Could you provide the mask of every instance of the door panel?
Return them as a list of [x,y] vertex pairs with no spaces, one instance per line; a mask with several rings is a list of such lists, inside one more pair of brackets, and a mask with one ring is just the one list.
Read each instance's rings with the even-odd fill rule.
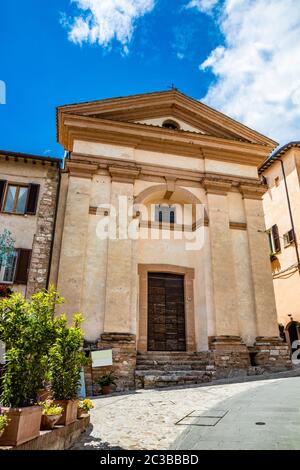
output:
[[149,273],[148,278],[148,351],[186,351],[185,326],[184,289],[184,276],[160,273]]

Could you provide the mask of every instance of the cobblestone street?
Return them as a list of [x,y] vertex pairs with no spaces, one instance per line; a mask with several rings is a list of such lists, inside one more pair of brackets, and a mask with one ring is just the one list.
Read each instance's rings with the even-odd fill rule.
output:
[[[190,419],[186,420],[187,424],[175,424],[191,413],[196,411],[202,414],[211,409],[224,409],[223,401],[230,399],[238,399],[247,392],[247,397],[254,396],[262,387],[271,390],[271,384],[275,386],[286,381],[292,386],[297,382],[297,388],[294,393],[299,395],[299,378],[277,379],[254,381],[241,383],[194,387],[179,389],[169,389],[142,391],[121,395],[95,399],[94,403],[95,407],[91,414],[91,428],[88,434],[82,437],[80,441],[74,446],[73,450],[82,449],[90,450],[105,449],[124,449],[133,450],[138,449],[155,450],[172,448],[175,441],[177,442],[188,428],[195,428],[199,426],[189,426]],[[244,412],[240,410],[241,417]]]

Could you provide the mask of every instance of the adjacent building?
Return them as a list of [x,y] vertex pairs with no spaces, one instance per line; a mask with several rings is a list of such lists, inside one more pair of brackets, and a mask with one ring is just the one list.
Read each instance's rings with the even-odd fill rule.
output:
[[0,266],[0,285],[8,286],[15,292],[21,292],[24,296],[29,296],[38,291],[47,287],[54,232],[59,181],[60,161],[59,159],[6,151],[0,151],[0,234],[8,230],[14,242],[14,251],[9,262]]
[[[84,326],[86,339],[92,347],[100,349],[112,348],[119,388],[142,387],[166,383],[192,383],[210,380],[214,377],[253,372],[253,367],[274,370],[290,366],[288,350],[279,335],[268,242],[262,198],[268,189],[259,176],[258,169],[277,145],[277,143],[176,90],[63,106],[57,110],[58,140],[68,154],[62,174],[50,279],[66,299],[65,311],[71,316],[74,311],[82,311],[86,320]],[[199,242],[196,249],[186,248],[190,240]]]
[[263,203],[273,271],[275,295],[278,318],[283,336],[291,347],[294,341],[300,340],[300,298],[299,294],[300,284],[300,260],[299,256],[300,224],[300,142],[291,142],[272,154],[262,166],[259,171],[264,178],[268,188],[263,198]]

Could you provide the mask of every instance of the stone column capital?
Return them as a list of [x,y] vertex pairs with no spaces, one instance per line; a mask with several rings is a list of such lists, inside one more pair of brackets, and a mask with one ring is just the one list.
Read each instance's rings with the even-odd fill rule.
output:
[[139,177],[140,171],[141,171],[139,167],[133,163],[131,164],[129,163],[125,165],[112,165],[108,167],[108,170],[111,176],[112,180],[112,182],[117,182],[124,183],[133,184],[135,180]]
[[72,177],[73,176],[83,178],[91,179],[94,174],[98,169],[98,165],[86,163],[79,162],[75,162],[67,160],[66,163],[66,169]]
[[243,199],[252,199],[261,200],[267,189],[265,186],[260,185],[254,186],[240,184],[239,189],[243,197]]
[[207,194],[211,194],[226,195],[231,189],[232,184],[230,182],[224,181],[218,181],[205,178],[202,183],[204,188],[205,188]]

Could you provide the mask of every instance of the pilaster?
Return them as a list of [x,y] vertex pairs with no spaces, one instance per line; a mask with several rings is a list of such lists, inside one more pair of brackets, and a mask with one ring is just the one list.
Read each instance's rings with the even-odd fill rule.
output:
[[212,270],[216,332],[215,336],[231,335],[238,336],[239,334],[236,285],[235,273],[233,268],[234,262],[230,229],[229,212],[227,194],[231,187],[230,183],[209,180],[205,180],[204,184],[207,194],[209,217],[209,223],[211,250],[212,266]]
[[63,232],[58,277],[58,290],[66,300],[64,309],[69,316],[82,309],[82,295],[84,279],[84,264],[86,253],[86,249],[89,215],[89,207],[92,175],[97,168],[95,165],[91,165],[68,162],[66,166],[69,171],[69,182],[65,213],[64,228]]
[[262,196],[265,191],[264,187],[252,187],[242,185],[240,189],[243,196],[247,228],[251,269],[252,275],[254,294],[254,300],[256,316],[257,334],[259,336],[278,337],[278,325],[273,284],[269,254],[269,249],[265,226],[262,200]]
[[[126,223],[130,223],[131,219],[128,215],[128,208],[133,204],[134,180],[139,176],[139,169],[134,165],[129,165],[125,168],[120,166],[115,165],[109,168],[112,180],[111,187],[111,216],[110,224],[115,224],[116,232],[116,238],[110,237],[108,244],[107,272],[106,289],[106,301],[104,327],[104,332],[127,333],[132,333],[134,309],[133,304],[137,305],[132,298],[132,274],[134,266],[133,255],[133,240],[129,239]],[[112,217],[112,213],[116,213],[116,217]],[[120,206],[120,196],[123,200]]]

